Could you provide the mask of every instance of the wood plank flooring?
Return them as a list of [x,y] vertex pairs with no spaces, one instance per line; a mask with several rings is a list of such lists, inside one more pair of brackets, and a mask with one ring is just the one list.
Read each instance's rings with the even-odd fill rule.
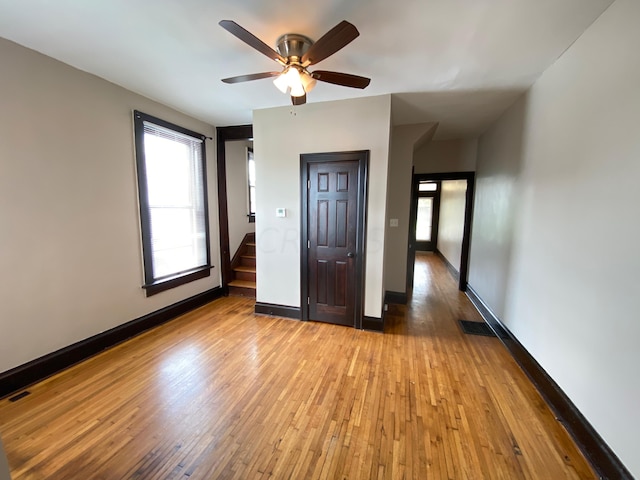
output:
[[416,288],[409,306],[391,306],[384,335],[345,327],[254,315],[252,299],[223,298],[103,353],[27,389],[32,393],[16,403],[0,400],[0,430],[14,479],[290,479],[556,479],[597,478],[529,381],[496,338],[461,334],[456,319],[481,320],[437,256],[420,256],[416,268]]

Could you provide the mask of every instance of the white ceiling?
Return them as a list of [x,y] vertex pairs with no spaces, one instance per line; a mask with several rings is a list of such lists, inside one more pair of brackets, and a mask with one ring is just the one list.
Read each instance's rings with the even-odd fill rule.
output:
[[316,102],[393,93],[393,124],[440,121],[439,138],[478,135],[510,105],[611,4],[612,0],[167,0],[0,0],[0,36],[14,41],[218,126],[252,123],[252,110],[289,104],[289,97],[280,93],[268,79],[232,85],[222,84],[220,78],[279,69],[277,64],[251,48],[218,26],[219,19],[232,19],[273,47],[279,35],[290,32],[305,34],[315,40],[343,19],[355,24],[361,37],[314,68],[351,73],[372,78],[370,86],[364,91],[319,82],[307,101]]

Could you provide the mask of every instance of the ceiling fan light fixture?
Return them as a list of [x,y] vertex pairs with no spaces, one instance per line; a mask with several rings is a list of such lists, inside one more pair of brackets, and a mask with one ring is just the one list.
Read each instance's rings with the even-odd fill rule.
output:
[[286,69],[274,80],[274,84],[281,92],[286,94],[290,92],[290,95],[294,97],[301,97],[306,94],[304,84],[302,77],[308,76],[306,75],[301,75],[298,69],[293,66],[291,66]]
[[273,82],[274,84],[282,93],[287,94],[289,89],[289,84],[287,76],[287,70],[285,70],[285,71],[275,78]]
[[315,43],[304,35],[289,33],[281,36],[277,41],[277,51],[270,47],[250,32],[231,20],[220,20],[219,25],[245,43],[259,52],[280,64],[284,69],[280,72],[266,72],[232,77],[221,79],[226,83],[236,83],[275,77],[274,84],[280,91],[286,94],[291,94],[293,105],[302,105],[306,103],[306,94],[314,88],[316,80],[337,85],[362,89],[367,87],[370,82],[369,78],[338,72],[316,70],[311,73],[306,68],[327,58],[340,50],[360,35],[357,28],[352,24],[344,20],[326,33]]
[[302,97],[306,95],[304,88],[301,83],[297,85],[296,85],[291,88],[290,95],[293,97]]
[[316,79],[306,72],[305,72],[300,76],[302,84],[306,93],[310,92],[315,86],[317,82]]
[[300,73],[296,67],[290,67],[286,75],[290,91],[291,96],[298,97],[305,96],[305,91],[301,79]]

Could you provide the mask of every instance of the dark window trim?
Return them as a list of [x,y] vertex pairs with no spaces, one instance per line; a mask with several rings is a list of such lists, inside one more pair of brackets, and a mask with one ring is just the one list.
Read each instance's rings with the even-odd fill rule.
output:
[[199,268],[180,273],[169,277],[157,280],[150,284],[146,284],[141,287],[145,289],[147,297],[196,280],[210,276],[210,272],[211,266],[198,267]]
[[[134,121],[135,151],[139,200],[145,283],[142,287],[148,297],[169,289],[203,278],[210,276],[211,264],[209,215],[208,206],[206,158],[205,135],[193,131],[134,109]],[[151,254],[150,221],[144,152],[144,121],[202,140],[202,173],[205,231],[206,264],[187,271],[166,277],[158,278],[153,278],[153,265]]]

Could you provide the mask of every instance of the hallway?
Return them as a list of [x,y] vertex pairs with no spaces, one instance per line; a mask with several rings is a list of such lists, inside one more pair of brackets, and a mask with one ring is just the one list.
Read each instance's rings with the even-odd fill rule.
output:
[[456,319],[481,320],[438,256],[420,255],[417,263],[414,294],[408,306],[391,306],[384,334],[313,322],[306,322],[252,314],[253,302],[245,298],[223,298],[120,345],[27,389],[32,393],[16,402],[0,400],[0,431],[15,479],[83,478],[200,479],[236,478],[348,479],[515,479],[596,478],[584,458],[497,338],[462,335]]

